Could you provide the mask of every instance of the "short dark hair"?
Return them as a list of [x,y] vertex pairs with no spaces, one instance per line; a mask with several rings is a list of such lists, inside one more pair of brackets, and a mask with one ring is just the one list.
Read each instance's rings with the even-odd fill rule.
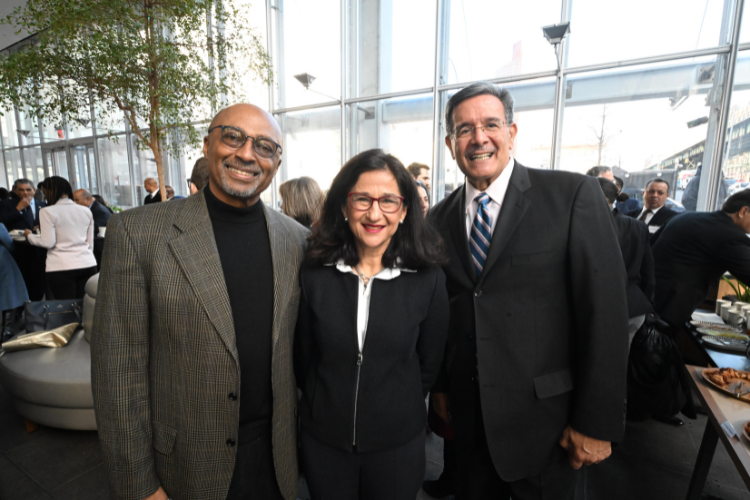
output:
[[57,201],[65,195],[72,200],[73,196],[72,188],[69,182],[61,176],[52,176],[45,179],[42,184],[42,187],[46,190],[45,197],[49,205],[53,205],[57,203]]
[[624,185],[624,182],[622,178],[615,176],[614,177],[614,181],[617,186],[619,189],[623,189]]
[[497,98],[503,105],[506,124],[509,126],[513,123],[514,100],[508,89],[499,87],[488,82],[479,82],[468,86],[459,91],[450,98],[447,103],[445,113],[445,122],[446,130],[450,135],[453,131],[454,126],[453,119],[453,113],[455,109],[461,102],[474,97],[482,95],[491,95]]
[[594,166],[589,169],[586,173],[587,176],[596,177],[600,177],[603,173],[608,172],[612,172],[611,168],[607,166]]
[[655,182],[663,183],[667,185],[667,191],[669,191],[670,186],[668,182],[662,178],[658,177],[649,180],[646,184],[644,188],[644,189],[648,189],[649,185]]
[[21,184],[27,184],[34,188],[34,184],[31,180],[24,178],[19,178],[14,181],[13,186],[13,190],[15,190],[18,185]]
[[334,264],[340,260],[352,267],[359,262],[355,239],[342,210],[348,202],[348,194],[362,174],[370,171],[387,170],[395,177],[407,211],[405,219],[392,238],[382,258],[383,267],[390,268],[397,265],[412,269],[417,269],[440,266],[446,262],[442,239],[433,226],[425,221],[420,208],[418,193],[414,180],[398,159],[380,149],[372,149],[356,155],[344,165],[334,179],[325,199],[321,216],[319,230],[311,236],[307,256],[307,262],[313,264]]
[[4,200],[9,198],[9,191],[5,188],[0,187],[0,200]]
[[208,184],[209,180],[209,163],[207,158],[201,156],[195,163],[191,175],[190,180],[191,184],[195,185],[196,189],[200,191],[204,186]]
[[617,186],[611,181],[605,178],[599,177],[597,179],[608,202],[611,206],[615,202],[618,192]]
[[750,190],[746,189],[733,194],[729,197],[724,203],[721,209],[722,212],[729,214],[737,213],[742,207],[746,206],[750,207]]
[[407,169],[414,178],[417,179],[420,174],[422,169],[426,169],[428,170],[431,168],[425,164],[414,162],[407,167]]

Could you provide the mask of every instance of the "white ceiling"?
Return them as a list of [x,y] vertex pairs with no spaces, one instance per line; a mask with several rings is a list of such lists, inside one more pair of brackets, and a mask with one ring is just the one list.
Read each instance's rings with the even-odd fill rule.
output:
[[[15,34],[15,29],[7,25],[0,25],[0,50],[5,48],[27,37],[28,33]],[[3,19],[7,16],[12,13],[15,8],[24,4],[25,6],[26,0],[0,0],[0,19]]]

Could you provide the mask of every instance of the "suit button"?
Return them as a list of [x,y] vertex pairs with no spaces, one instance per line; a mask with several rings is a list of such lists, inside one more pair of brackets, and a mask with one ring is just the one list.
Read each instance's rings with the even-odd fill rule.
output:
[[234,393],[229,393],[228,398],[232,401],[236,401],[237,399],[237,395]]
[[480,289],[478,292],[477,290],[474,294],[475,297],[481,297],[483,293]]
[[228,440],[227,438],[226,444],[230,447],[231,447],[235,446],[236,442],[234,439],[230,438]]

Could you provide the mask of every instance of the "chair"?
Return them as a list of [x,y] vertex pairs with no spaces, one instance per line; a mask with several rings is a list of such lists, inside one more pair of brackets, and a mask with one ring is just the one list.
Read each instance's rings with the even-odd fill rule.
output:
[[5,353],[0,359],[0,383],[12,398],[15,409],[29,421],[51,427],[75,430],[96,430],[96,425],[91,380],[91,358],[89,342],[93,320],[93,315],[99,274],[95,274],[86,284],[83,308],[83,328],[76,331],[66,346],[61,348],[43,348]]

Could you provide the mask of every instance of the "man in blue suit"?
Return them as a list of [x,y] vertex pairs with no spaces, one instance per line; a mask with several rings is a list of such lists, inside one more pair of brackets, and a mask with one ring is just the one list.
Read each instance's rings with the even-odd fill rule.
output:
[[[39,224],[39,211],[47,205],[43,202],[39,202],[34,199],[35,190],[33,182],[27,179],[22,178],[15,181],[13,187],[14,198],[4,200],[0,206],[0,220],[9,231],[29,229],[33,231]],[[31,301],[41,301],[44,294],[44,278],[46,254],[46,250],[25,245],[16,249],[14,256],[23,276]]]

